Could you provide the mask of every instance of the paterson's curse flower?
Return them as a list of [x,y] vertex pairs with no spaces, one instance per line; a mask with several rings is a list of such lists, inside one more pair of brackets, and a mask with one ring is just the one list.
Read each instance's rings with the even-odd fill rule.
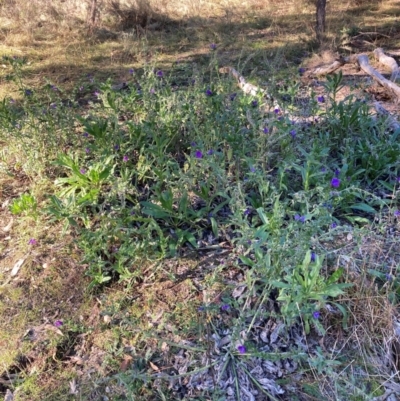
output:
[[339,178],[335,177],[333,178],[332,178],[331,182],[331,186],[334,188],[339,188],[341,181]]
[[243,345],[239,345],[237,348],[240,354],[242,354],[246,353],[246,347]]
[[203,153],[199,150],[198,149],[195,153],[195,157],[199,159],[203,158]]

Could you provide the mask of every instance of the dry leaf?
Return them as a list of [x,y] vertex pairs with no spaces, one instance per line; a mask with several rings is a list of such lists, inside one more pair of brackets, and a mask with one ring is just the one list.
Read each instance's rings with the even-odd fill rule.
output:
[[10,221],[3,229],[4,232],[9,232],[11,229],[13,224],[13,220],[12,217]]
[[13,277],[17,275],[19,271],[25,260],[26,259],[19,259],[15,264],[11,272],[11,277]]
[[160,370],[155,364],[150,361],[149,362],[149,363],[151,367],[154,371],[159,372]]
[[77,385],[75,379],[73,379],[73,380],[69,382],[70,390],[69,394],[78,394],[77,387]]
[[127,370],[133,358],[129,355],[124,355],[124,359],[121,363],[120,366],[120,370],[123,372]]
[[232,294],[232,295],[234,298],[238,298],[243,293],[246,288],[246,286],[244,285],[236,287],[233,291]]

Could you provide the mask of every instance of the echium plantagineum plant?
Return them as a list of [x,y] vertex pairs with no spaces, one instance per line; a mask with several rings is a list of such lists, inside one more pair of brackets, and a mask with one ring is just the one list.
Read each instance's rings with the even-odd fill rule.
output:
[[[286,274],[281,281],[275,280],[272,282],[273,286],[279,289],[279,296],[277,299],[281,304],[281,311],[284,318],[291,324],[300,314],[307,333],[310,331],[310,323],[317,324],[314,313],[324,308],[327,303],[332,302],[331,299],[343,294],[345,289],[351,287],[352,284],[337,282],[343,274],[343,269],[338,269],[328,278],[324,277],[321,273],[323,265],[324,257],[317,255],[311,251],[308,251],[305,256],[303,262],[292,269],[286,269]],[[345,310],[342,306],[335,303],[344,315],[346,314]],[[318,329],[323,330],[321,325]]]

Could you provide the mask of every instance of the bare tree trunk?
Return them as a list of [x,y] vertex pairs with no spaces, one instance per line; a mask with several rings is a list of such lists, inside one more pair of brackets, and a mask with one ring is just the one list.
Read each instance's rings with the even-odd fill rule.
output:
[[318,42],[320,43],[322,42],[324,38],[325,28],[326,6],[326,0],[317,0],[316,7],[316,37]]
[[90,28],[92,28],[94,27],[96,22],[97,6],[97,0],[91,0],[91,3],[90,8],[88,14],[87,22]]

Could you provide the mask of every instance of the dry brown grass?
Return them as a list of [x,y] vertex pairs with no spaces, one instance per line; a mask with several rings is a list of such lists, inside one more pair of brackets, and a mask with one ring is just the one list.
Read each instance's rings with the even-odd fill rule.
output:
[[[133,66],[137,66],[158,61],[167,65],[179,58],[200,60],[212,41],[219,44],[221,63],[237,64],[238,57],[252,56],[254,62],[265,62],[266,57],[275,60],[272,64],[277,68],[294,62],[298,64],[316,47],[309,41],[313,38],[314,20],[314,7],[310,2],[290,0],[277,4],[271,1],[251,0],[244,1],[232,0],[205,1],[201,0],[175,0],[151,1],[137,0],[113,1],[109,0],[101,2],[97,28],[89,34],[85,22],[87,10],[86,3],[75,1],[56,3],[49,0],[4,0],[0,9],[0,53],[27,56],[31,63],[27,70],[27,78],[34,86],[42,82],[44,76],[67,88],[79,77],[97,71],[120,81],[126,78],[126,70]],[[399,39],[399,33],[395,31],[396,1],[378,3],[364,2],[359,7],[351,0],[347,2],[330,2],[327,10],[328,37],[326,48],[335,50],[339,44],[340,30],[356,26],[360,31],[377,32],[383,34],[362,38],[376,45],[395,47]],[[13,87],[2,80],[1,98]],[[4,68],[0,77],[8,73]]]

